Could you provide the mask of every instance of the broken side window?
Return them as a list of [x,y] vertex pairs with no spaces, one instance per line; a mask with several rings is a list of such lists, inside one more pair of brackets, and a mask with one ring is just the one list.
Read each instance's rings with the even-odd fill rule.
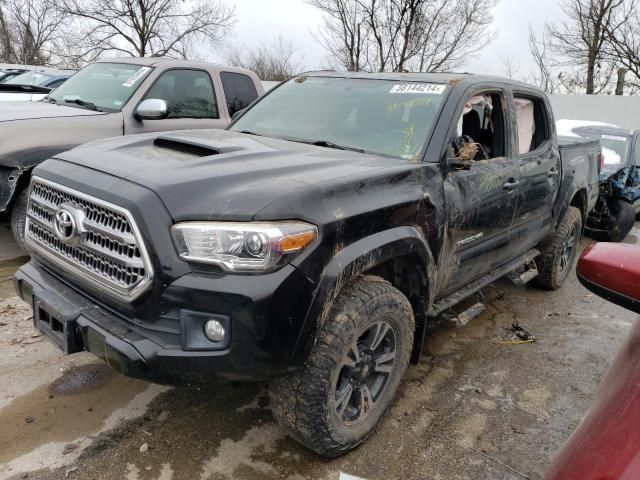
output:
[[546,108],[543,100],[533,96],[524,96],[514,95],[514,104],[516,113],[519,150],[519,154],[525,154],[534,151],[543,145],[546,141],[550,139],[550,131],[548,127],[548,118],[546,114]]
[[506,138],[503,112],[504,98],[502,94],[497,92],[487,92],[475,95],[469,98],[465,103],[462,114],[458,121],[457,130],[459,137],[457,143],[470,143],[476,151],[472,160],[481,160],[501,157],[505,155],[506,147]]

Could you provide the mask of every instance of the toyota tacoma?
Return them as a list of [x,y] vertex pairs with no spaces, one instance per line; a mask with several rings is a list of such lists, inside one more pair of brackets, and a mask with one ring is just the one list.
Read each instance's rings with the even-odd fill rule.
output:
[[[392,402],[410,361],[417,361],[428,323],[497,279],[508,275],[522,283],[533,281],[545,289],[558,289],[571,271],[587,214],[598,197],[599,143],[575,138],[558,144],[548,98],[538,89],[509,80],[465,74],[378,74],[321,72],[302,75],[281,84],[240,114],[228,129],[146,134],[98,141],[55,156],[34,169],[27,206],[26,239],[33,258],[14,275],[18,294],[33,306],[35,327],[68,354],[88,350],[125,375],[161,382],[211,381],[215,379],[268,381],[272,411],[279,424],[294,438],[324,457],[343,454],[367,439]],[[470,318],[459,313],[460,324]]]

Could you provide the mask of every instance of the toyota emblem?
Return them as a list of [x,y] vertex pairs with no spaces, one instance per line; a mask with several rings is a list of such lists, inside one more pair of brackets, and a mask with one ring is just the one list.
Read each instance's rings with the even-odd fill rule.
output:
[[75,221],[72,214],[65,209],[59,209],[55,214],[54,227],[56,235],[64,242],[67,242],[73,238],[76,234],[76,226]]

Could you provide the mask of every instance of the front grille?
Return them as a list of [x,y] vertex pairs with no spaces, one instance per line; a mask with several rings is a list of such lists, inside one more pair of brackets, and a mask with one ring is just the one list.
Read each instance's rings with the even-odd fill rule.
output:
[[[29,245],[45,257],[82,280],[86,279],[120,297],[130,299],[139,295],[151,283],[152,269],[142,239],[130,214],[127,210],[96,198],[40,178],[33,177],[28,205],[25,237]],[[62,220],[72,219],[73,227],[65,231],[56,217],[61,211],[67,216]]]

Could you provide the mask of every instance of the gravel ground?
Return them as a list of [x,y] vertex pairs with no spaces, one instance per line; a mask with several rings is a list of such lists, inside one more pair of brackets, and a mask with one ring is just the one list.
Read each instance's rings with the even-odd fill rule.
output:
[[[88,353],[64,356],[32,329],[30,308],[13,295],[10,275],[24,260],[11,242],[6,224],[0,223],[0,452],[0,479],[145,479],[152,480],[207,479],[347,479],[350,475],[373,480],[396,478],[425,480],[541,479],[553,455],[581,419],[607,367],[636,316],[588,293],[573,277],[557,292],[546,292],[501,281],[485,289],[488,310],[464,328],[437,327],[427,336],[420,365],[411,367],[398,398],[373,437],[366,444],[342,458],[331,460],[320,459],[281,434],[268,413],[265,385],[251,384],[169,388],[129,379],[111,371]],[[516,321],[536,335],[536,343],[520,345],[500,344]],[[627,241],[635,244],[640,231],[634,229]]]

